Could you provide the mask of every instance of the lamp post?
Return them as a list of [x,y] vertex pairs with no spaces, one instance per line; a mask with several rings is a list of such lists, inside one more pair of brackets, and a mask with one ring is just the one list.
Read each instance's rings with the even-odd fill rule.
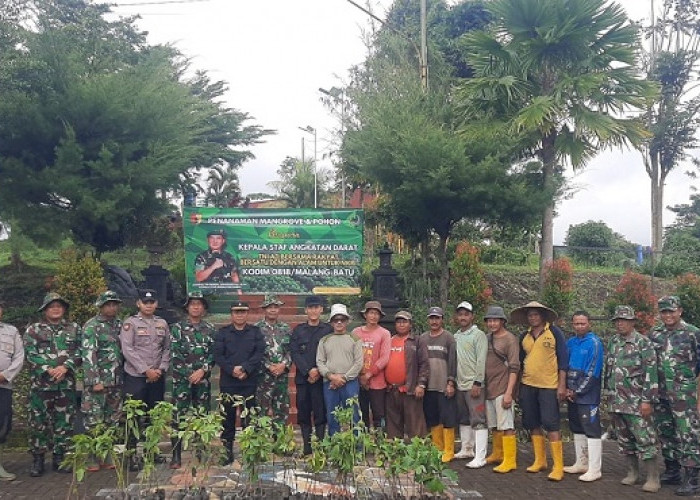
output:
[[317,130],[313,127],[309,125],[305,127],[297,127],[301,130],[307,133],[313,134],[314,140],[314,208],[317,208],[318,204],[317,187]]
[[[319,87],[318,90],[323,94],[329,97],[336,105],[339,101],[341,106],[340,113],[340,129],[341,145],[345,130],[345,93],[343,88],[333,87],[329,90]],[[341,178],[342,200],[341,204],[342,208],[346,208],[346,188],[345,173],[341,167]]]

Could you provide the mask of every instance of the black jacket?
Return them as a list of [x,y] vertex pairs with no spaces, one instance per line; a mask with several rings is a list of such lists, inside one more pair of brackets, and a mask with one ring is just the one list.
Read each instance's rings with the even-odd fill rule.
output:
[[[264,336],[259,328],[247,323],[243,330],[236,330],[233,325],[228,325],[220,329],[215,336],[214,347],[214,361],[220,368],[220,388],[231,390],[255,388],[259,372],[266,348]],[[244,380],[240,380],[232,376],[234,366],[241,366],[249,376]]]
[[[290,340],[290,352],[291,358],[296,366],[295,384],[307,384],[308,372],[316,366],[316,357],[319,341],[326,335],[333,332],[331,325],[327,323],[320,322],[318,326],[312,326],[307,323],[302,323],[298,325],[293,329]],[[317,382],[321,383],[322,379]]]

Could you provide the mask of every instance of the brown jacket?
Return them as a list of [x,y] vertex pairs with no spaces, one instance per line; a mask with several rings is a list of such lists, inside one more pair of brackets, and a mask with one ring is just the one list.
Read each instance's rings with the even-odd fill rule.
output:
[[406,370],[406,385],[408,394],[413,395],[417,386],[420,385],[427,386],[430,370],[427,346],[420,336],[410,332],[405,342],[404,347]]

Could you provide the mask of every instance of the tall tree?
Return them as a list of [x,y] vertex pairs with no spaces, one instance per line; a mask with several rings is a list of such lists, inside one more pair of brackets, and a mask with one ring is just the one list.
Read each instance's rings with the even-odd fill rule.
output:
[[651,2],[653,24],[647,31],[649,50],[644,62],[648,78],[658,84],[660,91],[657,99],[650,103],[645,117],[652,136],[641,145],[645,169],[650,179],[651,201],[652,249],[657,252],[663,248],[663,233],[664,187],[668,174],[688,157],[688,151],[698,147],[696,134],[700,117],[700,98],[695,90],[698,77],[698,66],[700,62],[700,0],[661,0],[660,14],[654,11],[654,2]]
[[302,160],[288,156],[281,164],[277,172],[280,180],[268,182],[268,185],[276,191],[278,199],[285,201],[290,208],[313,208],[315,199],[319,207],[323,206],[323,202],[327,192],[328,176],[324,169],[316,171],[314,160]]
[[236,172],[232,169],[222,165],[218,165],[211,168],[207,179],[207,185],[205,199],[206,206],[222,207],[226,207],[234,200],[241,197],[241,193]]
[[[601,0],[495,0],[486,4],[494,19],[489,30],[465,35],[464,48],[477,77],[462,81],[456,100],[464,111],[465,122],[487,113],[493,120],[502,120],[521,142],[522,157],[537,157],[542,165],[541,182],[546,189],[555,190],[557,177],[567,162],[578,170],[602,148],[641,143],[645,137],[644,124],[640,119],[626,117],[630,111],[643,109],[648,98],[653,94],[653,85],[637,77],[636,71],[638,35],[619,5]],[[557,197],[553,196],[542,213],[540,279],[542,285],[546,263],[553,259],[553,220]]]
[[108,20],[109,7],[80,0],[35,0],[29,4],[34,16],[33,30],[25,30],[15,21],[17,44],[0,46],[0,58],[12,58],[13,64],[0,68],[0,193],[2,217],[18,221],[18,226],[38,243],[69,234],[78,241],[94,246],[98,252],[123,246],[127,235],[169,209],[162,193],[177,192],[185,179],[198,169],[224,164],[235,170],[250,154],[245,148],[269,132],[257,126],[244,124],[250,118],[244,113],[224,107],[218,99],[225,90],[225,83],[209,81],[202,72],[189,79],[184,77],[187,61],[169,46],[149,46],[131,19]]

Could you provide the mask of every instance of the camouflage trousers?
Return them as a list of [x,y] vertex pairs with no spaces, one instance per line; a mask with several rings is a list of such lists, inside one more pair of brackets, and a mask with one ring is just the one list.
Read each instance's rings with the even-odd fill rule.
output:
[[173,381],[172,396],[172,402],[176,408],[177,415],[182,415],[186,413],[189,408],[203,408],[208,412],[211,408],[211,389],[209,379],[204,379],[200,384],[194,385],[190,384],[186,377],[181,380],[177,379]]
[[103,423],[109,425],[118,425],[121,419],[122,401],[122,396],[123,392],[121,387],[112,386],[114,387],[107,387],[101,392],[93,392],[89,387],[83,391],[81,409],[84,416],[85,428],[89,431],[94,429],[98,424]]
[[680,451],[681,445],[678,439],[677,431],[670,402],[663,399],[654,405],[654,421],[657,434],[664,460],[672,461],[676,461],[680,459]]
[[636,415],[617,413],[612,413],[611,416],[617,433],[619,446],[621,454],[630,455],[639,455],[643,460],[655,458],[657,454],[656,444],[657,442],[656,432],[652,421]]
[[677,458],[683,467],[700,468],[700,416],[697,409],[697,397],[692,386],[690,390],[684,391],[684,397],[671,401],[671,410],[673,414],[673,420],[675,425],[676,439],[679,444],[679,450],[677,453]]
[[29,397],[29,444],[31,453],[44,453],[52,446],[54,454],[63,455],[68,450],[69,440],[73,432],[73,425],[76,409],[75,390],[31,390]]
[[273,421],[282,425],[286,425],[289,414],[289,407],[290,403],[288,387],[289,380],[286,373],[278,377],[267,374],[259,380],[258,386],[256,392],[256,398],[257,404],[265,415],[271,414]]

